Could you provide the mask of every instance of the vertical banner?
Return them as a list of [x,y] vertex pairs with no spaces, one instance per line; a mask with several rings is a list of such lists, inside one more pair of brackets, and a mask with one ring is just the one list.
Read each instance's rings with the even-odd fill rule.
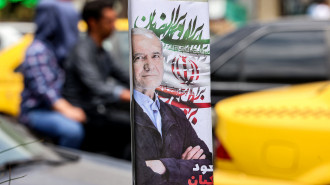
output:
[[213,161],[210,85],[210,44],[208,4],[207,0],[129,0],[129,14],[131,53],[131,89],[133,89],[131,104],[132,112],[132,143],[133,176],[134,184],[139,185],[188,185],[213,184]]

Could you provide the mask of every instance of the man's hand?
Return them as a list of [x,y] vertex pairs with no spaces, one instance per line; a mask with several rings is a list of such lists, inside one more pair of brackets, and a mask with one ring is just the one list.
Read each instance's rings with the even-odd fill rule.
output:
[[76,107],[72,105],[66,100],[62,98],[58,100],[53,104],[53,108],[56,112],[57,111],[62,114],[68,118],[76,121],[82,123],[86,121],[86,116],[84,112],[81,108],[77,107]]
[[86,122],[86,117],[85,113],[81,108],[72,106],[72,107],[69,113],[65,114],[64,115],[78,122],[82,123]]
[[186,160],[197,159],[206,159],[206,157],[204,153],[203,155],[204,150],[200,148],[201,147],[197,145],[197,147],[196,145],[195,147],[189,146],[182,155],[182,158],[180,158]]
[[130,91],[126,89],[124,90],[123,90],[120,96],[120,98],[122,101],[126,101],[126,102],[130,101]]
[[159,160],[148,160],[147,162],[146,160],[146,165],[149,167],[155,172],[162,175],[163,174],[166,172],[166,169],[163,163]]

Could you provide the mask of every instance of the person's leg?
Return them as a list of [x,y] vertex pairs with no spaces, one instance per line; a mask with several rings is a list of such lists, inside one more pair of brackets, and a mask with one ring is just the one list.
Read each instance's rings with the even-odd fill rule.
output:
[[107,127],[104,127],[109,124],[108,123],[105,117],[100,117],[93,114],[88,114],[91,112],[87,112],[88,121],[84,125],[85,133],[85,137],[82,145],[82,149],[87,151],[94,152],[99,152],[104,153],[107,151],[105,150],[108,146],[111,140],[103,137],[110,131]]
[[115,157],[128,159],[130,153],[129,148],[130,150],[130,130],[129,125],[125,124],[113,123],[110,119],[109,121],[107,116],[99,114],[89,111],[87,114],[88,118],[88,122],[84,125],[85,129],[85,137],[84,142],[81,149],[88,151],[93,152],[103,153]]
[[37,111],[31,111],[28,115],[29,121],[30,121],[29,125],[32,129],[59,140],[59,145],[67,147],[75,148],[79,148],[83,139],[84,135],[84,131],[81,123],[72,120],[59,113],[52,111],[35,110]]
[[131,157],[131,138],[130,119],[129,104],[126,104],[126,109],[125,107],[125,103],[121,108],[117,108],[117,106],[115,106],[108,108],[108,111],[106,115],[108,122],[109,124],[110,122],[111,129],[108,129],[108,135],[115,136],[111,139],[116,140],[120,139],[120,142],[116,142],[113,146],[119,150],[115,151],[114,155],[120,156],[122,158],[126,159],[130,159]]

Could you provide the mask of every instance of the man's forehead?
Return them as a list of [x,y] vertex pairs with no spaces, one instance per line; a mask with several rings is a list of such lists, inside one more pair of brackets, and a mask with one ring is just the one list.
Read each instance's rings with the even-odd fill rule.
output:
[[104,7],[102,10],[102,16],[101,17],[103,18],[109,16],[113,17],[117,17],[117,12],[112,8],[108,7]]
[[156,41],[160,43],[159,39],[155,36],[151,34],[147,34],[149,33],[145,34],[137,34],[132,36],[133,40],[136,39],[140,39],[152,41]]
[[[160,42],[158,38],[150,34],[148,34],[152,36],[151,37],[141,34],[137,34],[139,35],[133,35],[132,38],[133,44],[139,44],[139,42],[152,42],[153,44],[157,44],[157,46],[162,47],[162,43]],[[138,40],[140,41],[135,41]]]

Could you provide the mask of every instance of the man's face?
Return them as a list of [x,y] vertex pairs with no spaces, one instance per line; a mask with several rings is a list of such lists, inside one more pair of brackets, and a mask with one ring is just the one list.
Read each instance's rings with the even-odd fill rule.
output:
[[109,8],[104,8],[102,12],[102,16],[96,23],[96,29],[102,38],[105,39],[111,35],[115,29],[115,21],[117,17],[117,15],[115,11],[113,9]]
[[142,35],[132,35],[133,62],[134,82],[134,88],[139,91],[142,92],[147,89],[154,90],[161,84],[163,76],[163,56],[160,41],[156,37],[151,35],[149,37]]

